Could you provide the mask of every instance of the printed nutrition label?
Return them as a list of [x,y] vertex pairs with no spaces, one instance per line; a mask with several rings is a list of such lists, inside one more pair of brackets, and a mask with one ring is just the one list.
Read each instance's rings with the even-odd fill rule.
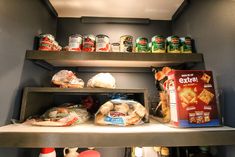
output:
[[170,106],[171,114],[171,120],[175,122],[178,122],[177,109],[176,104],[172,104],[171,102]]
[[176,94],[174,90],[170,90],[169,92],[170,102],[171,117],[171,120],[177,122],[178,122],[178,117],[177,114],[178,116],[177,112],[176,99]]

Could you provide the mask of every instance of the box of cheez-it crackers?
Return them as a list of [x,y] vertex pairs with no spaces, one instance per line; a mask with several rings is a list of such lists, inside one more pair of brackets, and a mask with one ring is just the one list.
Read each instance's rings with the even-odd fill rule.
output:
[[167,88],[169,96],[170,107],[171,117],[171,124],[176,127],[200,127],[219,126],[221,125],[220,121],[220,117],[218,111],[218,107],[216,99],[212,73],[211,71],[191,70],[173,70],[168,77],[167,84]]

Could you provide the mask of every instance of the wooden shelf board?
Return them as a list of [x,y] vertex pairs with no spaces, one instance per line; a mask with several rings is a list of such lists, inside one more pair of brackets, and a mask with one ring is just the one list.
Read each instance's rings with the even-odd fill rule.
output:
[[75,146],[84,147],[92,146],[99,147],[114,147],[137,146],[181,146],[214,145],[228,145],[235,144],[235,128],[225,126],[221,127],[199,128],[174,128],[161,124],[157,123],[154,119],[150,121],[152,122],[137,126],[122,127],[114,126],[98,126],[93,124],[93,122],[89,122],[85,124],[81,124],[76,126],[66,127],[42,127],[34,126],[23,124],[14,124],[0,127],[0,147],[43,147],[47,146],[60,147],[70,146],[71,147]]
[[46,63],[55,67],[108,67],[145,67],[158,66],[171,65],[175,65],[183,63],[192,63],[203,62],[203,55],[198,53],[187,54],[163,53],[159,54],[155,53],[125,53],[119,52],[121,53],[109,52],[80,52],[58,51],[41,51],[27,50],[26,55],[26,59],[37,61],[37,63],[41,62],[42,64]]

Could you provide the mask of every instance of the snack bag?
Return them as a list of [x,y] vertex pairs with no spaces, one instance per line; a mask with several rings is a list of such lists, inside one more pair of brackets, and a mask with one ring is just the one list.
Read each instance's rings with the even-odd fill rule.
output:
[[98,74],[94,76],[90,79],[88,81],[87,86],[89,87],[96,88],[94,87],[105,88],[109,88],[113,89],[116,88],[116,82],[114,77],[109,73],[98,73]]
[[99,109],[95,116],[95,124],[102,125],[116,125],[121,126],[136,125],[148,121],[148,113],[145,107],[136,101],[130,100],[113,99],[103,104]]
[[28,122],[26,120],[26,123],[33,125],[40,126],[69,126],[86,122],[89,118],[90,116],[86,109],[87,108],[83,108],[78,105],[74,104],[66,103],[58,107],[54,107],[48,110],[42,115],[38,118],[33,119],[29,119]]
[[84,82],[83,80],[78,78],[72,71],[65,70],[61,70],[55,74],[54,75],[52,78],[52,83],[56,86],[58,86],[62,88],[83,88],[84,86]]

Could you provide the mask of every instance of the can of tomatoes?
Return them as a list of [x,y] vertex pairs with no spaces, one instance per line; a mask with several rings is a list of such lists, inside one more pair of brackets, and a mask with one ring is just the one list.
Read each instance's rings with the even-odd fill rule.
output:
[[147,52],[148,50],[148,39],[144,37],[139,37],[136,39],[136,43],[135,52]]
[[132,52],[133,48],[133,37],[129,35],[124,35],[120,37],[120,52]]
[[82,51],[87,52],[94,52],[95,50],[95,36],[93,35],[84,35],[83,38]]
[[182,37],[180,38],[181,48],[181,52],[184,53],[192,53],[192,45],[191,42],[192,44],[191,39],[190,37]]
[[110,48],[110,43],[109,38],[108,36],[103,34],[100,34],[96,36],[96,51],[99,52],[109,52]]
[[47,51],[48,51],[52,50],[54,43],[55,39],[53,35],[49,34],[41,34],[39,37],[39,45],[38,50]]
[[83,39],[81,35],[77,34],[73,34],[75,35],[71,35],[69,38],[69,42],[68,49],[70,51],[79,51],[79,53],[82,49],[82,43]]
[[153,36],[151,40],[152,44],[152,45],[151,49],[153,53],[165,53],[166,51],[166,46],[164,37],[160,35],[155,35],[157,36]]
[[166,40],[167,42],[167,52],[170,53],[180,53],[180,41],[178,36],[171,36],[166,38],[168,39]]

